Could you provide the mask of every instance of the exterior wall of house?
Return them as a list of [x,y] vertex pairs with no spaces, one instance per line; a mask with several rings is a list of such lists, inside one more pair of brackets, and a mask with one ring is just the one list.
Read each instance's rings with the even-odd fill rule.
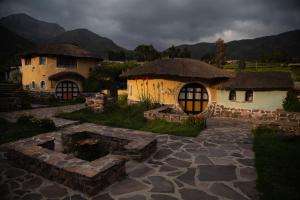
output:
[[[174,80],[158,79],[152,79],[144,80],[140,79],[134,80],[129,80],[128,78],[127,82],[128,100],[135,102],[140,101],[144,99],[149,99],[152,101],[162,104],[179,106],[178,101],[178,96],[181,89],[184,85],[188,84],[188,82]],[[216,90],[207,86],[206,84],[201,82],[194,81],[190,83],[199,83],[203,85],[206,89],[208,93],[209,97],[209,102],[216,101]]]
[[[75,72],[81,74],[83,77],[87,78],[89,74],[90,70],[94,69],[97,63],[96,61],[83,59],[77,59],[77,67],[71,68],[57,67],[56,57],[46,57],[46,65],[39,65],[39,57],[31,57],[31,65],[25,65],[25,59],[21,58],[22,68],[21,66],[22,78],[22,83],[24,87],[29,86],[29,89],[34,91],[53,92],[55,91],[56,86],[58,82],[48,80],[48,76],[61,72]],[[46,85],[45,84],[45,89],[41,89],[40,86],[41,81],[45,81]],[[82,90],[82,85],[79,81],[71,80],[78,84],[80,90]],[[31,86],[33,80],[35,83],[35,90]]]
[[251,102],[246,102],[245,99],[245,91],[236,91],[236,101],[233,101],[229,100],[229,95],[230,91],[228,90],[217,90],[217,104],[228,108],[247,109],[251,110],[254,109],[273,111],[277,109],[283,109],[282,104],[287,95],[287,91],[253,91],[253,101]]

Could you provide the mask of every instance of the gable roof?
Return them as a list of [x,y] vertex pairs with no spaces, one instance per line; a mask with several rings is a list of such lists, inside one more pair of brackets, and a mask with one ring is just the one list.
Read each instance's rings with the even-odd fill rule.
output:
[[244,89],[259,90],[274,90],[291,89],[295,86],[292,79],[290,73],[286,72],[238,72],[235,77],[231,78],[227,81],[216,86],[217,88],[222,89],[239,89],[246,90]]
[[95,54],[91,52],[81,48],[75,45],[69,44],[45,44],[47,45],[40,46],[24,52],[20,54],[20,57],[35,56],[42,55],[49,56],[68,56],[80,58],[101,59],[101,57],[100,57]]
[[122,73],[121,77],[125,77],[150,76],[156,76],[154,75],[167,76],[181,77],[190,78],[201,78],[205,79],[222,78],[230,78],[229,74],[218,68],[201,61],[192,59],[178,58],[172,59],[162,59],[147,63],[142,66],[131,69],[126,72]]

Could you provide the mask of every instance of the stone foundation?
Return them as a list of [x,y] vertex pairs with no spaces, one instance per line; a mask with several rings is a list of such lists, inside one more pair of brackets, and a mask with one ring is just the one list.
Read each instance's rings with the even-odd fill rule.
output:
[[102,93],[97,93],[93,96],[86,97],[86,104],[89,109],[95,112],[102,112],[112,107],[114,103],[114,99],[113,98],[106,95]]
[[300,113],[294,112],[287,112],[283,110],[269,111],[254,109],[250,110],[250,109],[227,108],[221,105],[216,104],[214,107],[213,117],[222,117],[242,119],[253,123],[255,127],[262,127],[275,128],[283,131],[288,134],[295,134],[299,135],[300,127]]
[[[93,195],[113,183],[120,180],[126,176],[125,163],[129,159],[139,160],[143,160],[149,157],[152,153],[156,151],[156,139],[154,134],[145,132],[118,128],[113,128],[87,123],[79,125],[65,128],[56,132],[47,133],[3,145],[7,152],[8,159],[18,166],[27,170],[45,177],[51,180],[61,183],[74,189],[79,190],[89,195]],[[75,140],[81,139],[83,143],[92,142],[102,142],[109,152],[109,154],[91,161],[81,160],[68,151],[68,146]]]

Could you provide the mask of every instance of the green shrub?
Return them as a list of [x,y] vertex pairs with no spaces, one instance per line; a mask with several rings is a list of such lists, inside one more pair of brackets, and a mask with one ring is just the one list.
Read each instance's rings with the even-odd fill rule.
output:
[[283,106],[286,111],[295,112],[300,112],[300,103],[297,97],[297,94],[294,92],[289,92],[283,103]]
[[31,126],[33,125],[38,127],[44,130],[52,130],[56,129],[56,127],[53,121],[53,120],[47,118],[39,119],[32,117],[34,116],[28,115],[23,115],[18,118],[17,123],[21,125],[27,125]]
[[194,127],[198,128],[203,129],[206,127],[206,119],[202,118],[203,117],[193,116],[189,116],[187,120],[183,123],[187,126],[190,127]]
[[45,130],[54,130],[56,129],[55,122],[54,124],[53,120],[46,118],[38,120],[38,122],[36,122],[39,127]]
[[32,124],[34,119],[34,117],[30,115],[23,115],[21,116],[17,119],[17,123],[25,125],[23,124]]
[[77,103],[85,103],[86,100],[84,96],[80,95],[75,99],[76,104]]

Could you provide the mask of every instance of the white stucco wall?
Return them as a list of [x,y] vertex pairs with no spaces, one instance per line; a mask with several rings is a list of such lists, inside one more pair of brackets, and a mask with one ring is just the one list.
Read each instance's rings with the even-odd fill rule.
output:
[[229,98],[229,90],[217,90],[217,104],[222,105],[225,107],[231,108],[252,109],[256,109],[272,111],[278,109],[283,109],[282,104],[287,95],[287,91],[253,91],[253,101],[251,102],[245,102],[245,91],[236,91],[236,101],[230,101]]

